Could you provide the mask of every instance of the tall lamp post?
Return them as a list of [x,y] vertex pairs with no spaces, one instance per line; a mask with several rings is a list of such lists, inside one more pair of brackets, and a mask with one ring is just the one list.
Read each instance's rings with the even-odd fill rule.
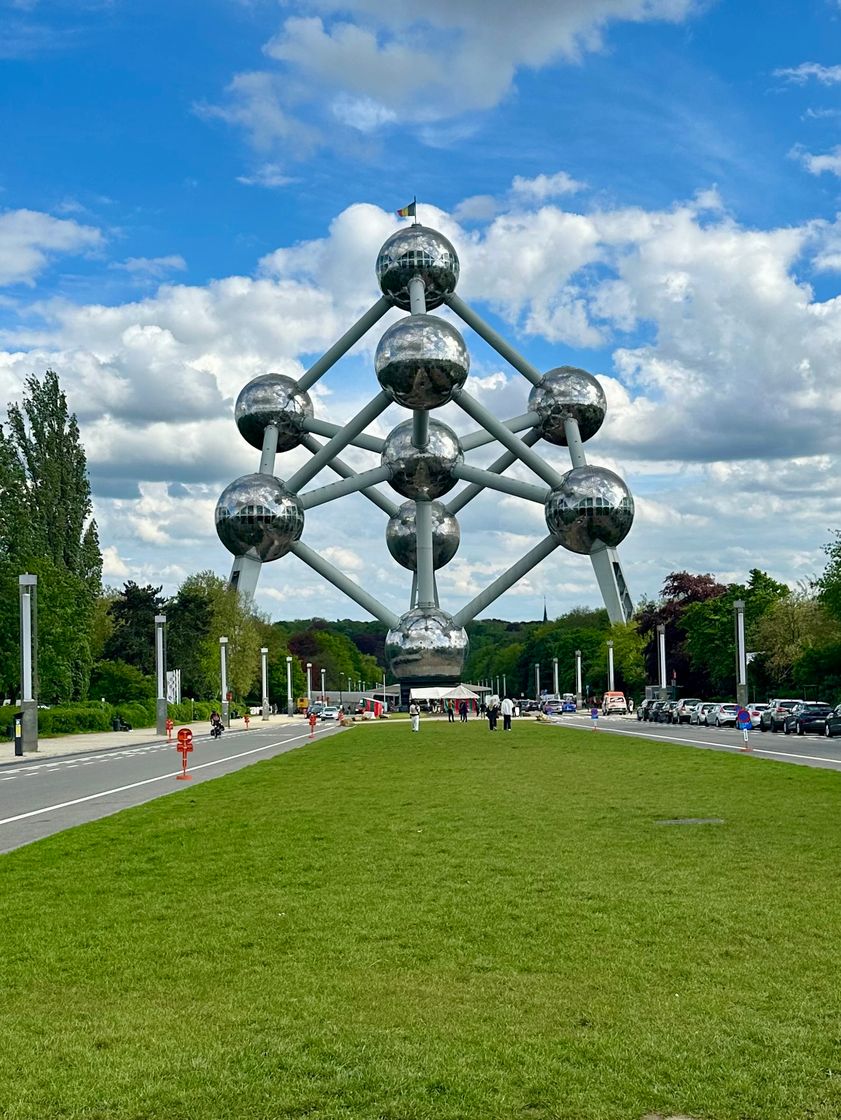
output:
[[155,632],[156,686],[156,734],[162,737],[166,732],[166,725],[168,713],[167,706],[165,637],[166,615],[159,614],[154,616]]
[[613,640],[608,640],[607,644],[608,650],[608,690],[611,692],[615,690],[614,668],[614,644]]
[[583,703],[582,674],[582,651],[578,648],[575,652],[576,664],[576,704],[578,708],[582,707]]
[[736,648],[736,694],[737,702],[744,707],[748,701],[747,674],[747,660],[745,638],[745,602],[741,600],[734,601]]
[[37,662],[37,574],[24,574],[19,576],[21,699],[21,748],[24,753],[38,752],[38,712],[37,701],[38,685]]
[[555,656],[552,658],[553,666],[553,694],[558,697],[559,694],[559,681],[558,658],[559,657]]
[[540,697],[540,662],[534,664],[535,674],[535,699],[539,701]]
[[312,705],[312,663],[308,662],[306,664],[307,684],[308,710]]
[[228,638],[223,636],[219,638],[220,650],[220,666],[221,688],[222,697],[221,704],[222,711],[221,712],[223,723],[228,727],[230,726],[229,703],[227,698],[228,694],[227,667],[227,650]]
[[657,632],[658,648],[659,684],[662,699],[666,699],[667,679],[666,652],[665,635],[665,624],[658,624],[656,628]]
[[294,713],[292,695],[292,655],[287,655],[286,659],[287,681],[287,715],[291,717]]
[[322,703],[326,703],[325,682],[326,671],[323,667],[320,671],[321,681],[321,697]]
[[262,690],[262,720],[267,721],[269,717],[268,673],[267,659],[268,655],[268,647],[261,647],[261,668]]

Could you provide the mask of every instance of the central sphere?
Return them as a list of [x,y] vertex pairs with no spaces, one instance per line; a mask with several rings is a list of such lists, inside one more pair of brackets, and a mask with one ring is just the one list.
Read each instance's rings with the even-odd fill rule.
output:
[[376,270],[382,292],[394,304],[406,310],[410,308],[409,283],[417,276],[424,281],[427,310],[441,305],[444,296],[455,291],[459,273],[459,261],[454,247],[442,233],[420,225],[412,225],[396,231],[383,245],[376,261]]
[[235,419],[241,435],[254,447],[261,449],[265,430],[269,424],[275,424],[278,430],[278,451],[288,451],[300,445],[303,434],[303,422],[306,417],[313,417],[313,406],[307,393],[299,389],[296,382],[290,377],[275,373],[270,373],[256,377],[241,390],[235,406]]
[[404,497],[417,500],[430,500],[441,496],[449,491],[457,482],[451,473],[454,467],[463,461],[463,454],[457,434],[449,426],[431,417],[428,423],[428,441],[422,449],[412,443],[414,421],[410,419],[396,426],[386,438],[381,461],[391,472],[390,485]]
[[256,473],[243,476],[231,483],[222,493],[216,507],[216,530],[224,546],[236,556],[249,556],[267,563],[288,553],[293,543],[300,538],[304,525],[304,511],[298,495],[292,493],[274,476]]
[[456,625],[451,615],[435,607],[417,607],[402,615],[396,628],[388,631],[385,643],[385,654],[392,673],[399,680],[436,683],[459,682],[469,647],[469,642],[465,629]]
[[575,468],[565,474],[559,486],[550,492],[545,505],[545,519],[550,532],[567,550],[587,555],[598,543],[614,548],[626,537],[632,525],[634,516],[634,502],[627,485],[618,475],[604,467],[587,465]]
[[[412,571],[417,571],[416,505],[413,500],[402,504],[395,515],[390,518],[386,530],[386,543],[391,556],[403,567]],[[433,501],[431,505],[433,545],[433,567],[437,570],[450,562],[457,552],[460,542],[460,529],[457,519],[439,502]]]
[[600,429],[606,414],[606,400],[604,392],[598,380],[589,372],[573,367],[565,366],[549,371],[531,391],[528,400],[528,410],[536,412],[540,415],[539,427],[543,438],[552,444],[567,446],[564,420],[571,419],[577,420],[582,441],[588,440]]
[[427,410],[446,404],[457,389],[464,385],[469,369],[469,355],[461,334],[451,323],[436,316],[418,314],[405,317],[394,324],[383,334],[376,351],[375,368],[381,387],[398,403],[407,408]]

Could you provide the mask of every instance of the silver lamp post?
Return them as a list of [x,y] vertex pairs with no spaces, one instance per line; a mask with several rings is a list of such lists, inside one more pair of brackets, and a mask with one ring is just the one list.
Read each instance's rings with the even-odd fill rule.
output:
[[535,674],[535,699],[539,701],[540,697],[540,662],[534,664]]
[[657,629],[658,649],[659,682],[661,694],[661,699],[666,699],[667,679],[666,652],[665,635],[665,624],[657,624]]
[[559,693],[559,680],[558,657],[556,656],[552,658],[553,666],[553,694],[557,696]]
[[745,600],[734,601],[736,649],[736,694],[737,702],[743,706],[747,704],[748,699],[747,676],[747,659],[745,639]]
[[219,638],[220,650],[220,670],[222,699],[221,704],[222,709],[221,714],[225,726],[230,727],[229,703],[227,699],[228,690],[227,671],[227,652],[228,638],[223,636]]
[[614,670],[614,644],[613,640],[607,640],[608,654],[608,691],[615,691]]
[[306,663],[307,685],[308,708],[312,706],[312,663],[308,662]]
[[578,648],[575,652],[576,664],[576,704],[578,708],[582,707],[583,703],[582,672],[582,651]]
[[166,615],[154,615],[155,635],[156,680],[157,687],[156,694],[156,734],[163,736],[166,732],[166,724],[168,713],[167,707],[165,635]]
[[507,695],[507,683],[506,676],[507,675],[503,674],[502,681],[502,695],[505,696]]
[[322,703],[326,703],[325,682],[326,671],[323,667],[320,671],[321,681],[321,699]]
[[37,574],[24,574],[19,576],[21,698],[21,742],[23,753],[38,752],[38,715],[37,700],[38,686],[37,663]]
[[286,661],[287,683],[287,716],[293,716],[292,682],[292,656],[287,654]]
[[268,669],[267,661],[268,653],[268,647],[261,647],[261,669],[262,691],[262,720],[269,721]]

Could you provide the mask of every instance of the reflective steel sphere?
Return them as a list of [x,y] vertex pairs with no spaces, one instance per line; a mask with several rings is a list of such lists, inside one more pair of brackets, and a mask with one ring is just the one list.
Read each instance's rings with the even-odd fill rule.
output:
[[292,378],[275,373],[268,373],[252,380],[240,391],[235,408],[235,419],[241,435],[255,448],[262,448],[264,430],[268,424],[273,423],[278,427],[278,451],[288,451],[299,445],[303,434],[302,423],[304,418],[313,416],[313,406],[307,393],[299,389]]
[[582,440],[587,440],[597,432],[603,423],[606,412],[606,398],[601,385],[592,374],[574,367],[564,366],[548,372],[537,386],[531,390],[528,401],[528,410],[537,412],[540,416],[540,427],[543,438],[551,443],[566,446],[567,442],[564,427],[564,419],[577,419]]
[[412,443],[413,420],[409,419],[396,426],[387,437],[380,461],[391,470],[390,485],[404,497],[414,499],[434,499],[448,492],[458,481],[451,474],[452,468],[463,461],[463,455],[457,435],[450,427],[438,420],[430,418],[428,428],[428,442],[424,448],[416,448]]
[[[402,504],[395,515],[390,518],[386,531],[386,541],[389,552],[400,565],[412,571],[417,571],[417,542],[416,538],[415,501],[409,501]],[[436,501],[431,503],[433,542],[433,568],[438,569],[446,565],[456,555],[460,542],[460,529],[457,519],[440,503]]]
[[455,290],[459,273],[458,257],[452,244],[439,232],[420,225],[412,225],[399,230],[384,243],[377,258],[376,270],[382,293],[399,307],[409,310],[409,283],[416,276],[423,278],[426,288],[426,308],[431,309],[443,303],[443,296]]
[[452,324],[434,315],[409,315],[391,326],[383,335],[376,351],[375,368],[381,386],[398,403],[408,408],[427,410],[443,405],[451,399],[453,392],[464,384],[469,370],[469,356],[462,335]]
[[576,553],[589,554],[598,542],[608,546],[617,546],[628,534],[634,518],[634,502],[626,484],[619,476],[606,468],[589,465],[573,469],[565,474],[560,485],[552,491],[546,501],[545,510],[546,523],[551,534],[566,548]]
[[431,683],[459,682],[469,646],[466,630],[455,625],[452,616],[437,608],[419,607],[402,614],[397,628],[388,631],[385,643],[385,653],[391,671],[398,680],[427,681]]
[[256,473],[243,476],[231,483],[223,492],[217,504],[215,516],[217,533],[225,547],[236,556],[251,556],[267,563],[288,553],[293,542],[300,538],[304,525],[304,511],[297,495],[290,493],[281,481],[273,476]]

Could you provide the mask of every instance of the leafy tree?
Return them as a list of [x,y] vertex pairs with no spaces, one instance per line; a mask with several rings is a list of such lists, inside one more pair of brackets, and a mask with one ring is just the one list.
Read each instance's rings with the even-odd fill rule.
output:
[[815,583],[820,599],[830,616],[841,623],[841,531],[836,530],[832,540],[823,547],[828,558],[828,562],[824,571]]
[[91,676],[91,693],[94,698],[101,698],[112,705],[138,700],[146,700],[155,697],[155,678],[143,674],[134,666],[119,660],[112,661],[100,661],[94,666]]
[[114,628],[105,643],[104,654],[105,660],[118,660],[133,666],[146,675],[153,675],[155,671],[155,616],[162,613],[165,601],[161,595],[162,588],[148,585],[142,587],[129,579],[125,584],[119,595],[110,605],[109,614]]
[[218,690],[218,671],[212,676],[208,676],[206,647],[212,628],[214,593],[198,579],[188,578],[181,586],[174,597],[166,604],[165,612],[167,619],[167,659],[168,667],[181,670],[181,696],[208,698],[215,696]]

